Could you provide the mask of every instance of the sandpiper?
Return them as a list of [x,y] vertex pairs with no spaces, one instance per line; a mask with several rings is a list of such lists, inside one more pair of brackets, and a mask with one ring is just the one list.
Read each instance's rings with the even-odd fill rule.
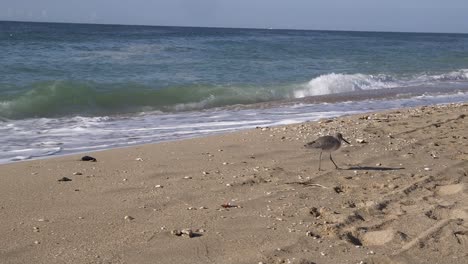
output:
[[340,169],[339,168],[333,160],[331,155],[331,152],[338,150],[341,146],[341,141],[343,141],[348,144],[351,144],[346,140],[344,139],[341,133],[338,133],[334,136],[324,136],[320,137],[317,139],[304,145],[307,148],[316,149],[320,149],[319,166],[318,170],[320,171],[321,169],[321,159],[322,153],[323,151],[328,152],[330,153],[330,159],[333,163],[335,165],[336,169]]

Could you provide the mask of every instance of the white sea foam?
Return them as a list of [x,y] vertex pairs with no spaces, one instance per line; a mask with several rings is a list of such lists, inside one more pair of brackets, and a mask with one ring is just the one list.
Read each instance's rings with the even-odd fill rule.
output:
[[14,149],[9,150],[8,153],[4,153],[0,154],[0,163],[5,163],[9,161],[18,161],[48,156],[53,155],[59,153],[62,149],[61,147],[49,148],[42,148],[38,147],[36,148]]
[[461,69],[461,70],[449,72],[450,73],[446,73],[434,75],[430,75],[424,74],[420,76],[416,79],[426,81],[467,81],[468,79],[468,69]]
[[312,79],[308,83],[304,84],[298,89],[294,91],[294,98],[301,98],[309,96],[332,94],[365,90],[416,86],[420,86],[424,85],[429,86],[442,83],[443,82],[451,82],[468,81],[468,68],[441,74],[420,74],[412,76],[402,76],[398,77],[384,74],[373,75],[363,74],[339,74],[333,73],[322,75]]
[[176,111],[183,111],[199,109],[204,109],[209,103],[214,101],[215,100],[215,96],[214,95],[210,95],[209,97],[199,102],[185,103],[181,104],[177,104],[171,108]]
[[299,98],[310,96],[349,92],[360,90],[377,89],[396,87],[399,85],[392,81],[390,77],[385,75],[376,75],[354,74],[338,74],[332,73],[330,74],[322,75],[313,79],[304,85],[303,89],[298,90],[294,92],[294,97]]
[[32,156],[15,156],[13,157],[9,158],[11,159],[4,159],[6,160],[0,159],[0,161],[8,162],[9,161],[20,161],[27,160],[32,158]]

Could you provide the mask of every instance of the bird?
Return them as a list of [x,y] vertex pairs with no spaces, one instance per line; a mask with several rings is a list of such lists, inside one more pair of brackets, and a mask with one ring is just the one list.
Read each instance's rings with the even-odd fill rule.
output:
[[344,139],[341,133],[338,133],[334,136],[324,136],[320,137],[313,141],[305,144],[304,147],[308,148],[309,149],[320,149],[319,165],[318,169],[320,172],[321,168],[321,161],[322,153],[323,151],[328,152],[329,152],[330,156],[329,156],[331,161],[332,161],[335,166],[336,169],[340,169],[337,165],[333,160],[331,154],[331,152],[338,150],[341,146],[342,141],[348,144],[351,144],[346,140]]

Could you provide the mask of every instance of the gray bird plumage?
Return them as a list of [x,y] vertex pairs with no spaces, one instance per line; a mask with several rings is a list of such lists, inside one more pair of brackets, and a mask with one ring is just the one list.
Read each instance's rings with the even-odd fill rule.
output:
[[320,137],[317,139],[304,145],[306,148],[313,149],[320,149],[319,166],[318,170],[320,171],[321,169],[321,159],[322,153],[323,151],[328,152],[330,153],[329,157],[337,169],[339,169],[339,168],[333,160],[331,155],[331,152],[338,150],[341,146],[342,141],[348,144],[351,144],[346,140],[344,139],[341,133],[338,133],[334,136],[324,136]]

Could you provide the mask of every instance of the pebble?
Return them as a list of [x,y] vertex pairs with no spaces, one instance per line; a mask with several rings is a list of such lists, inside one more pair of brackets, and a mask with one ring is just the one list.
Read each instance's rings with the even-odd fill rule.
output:
[[80,159],[83,161],[89,161],[96,162],[97,160],[96,158],[89,156],[84,156]]
[[364,144],[368,142],[363,139],[356,139],[356,142],[362,144]]
[[179,230],[173,230],[172,229],[171,234],[178,236],[181,236],[182,234],[183,233]]
[[83,173],[79,172],[74,172],[73,175],[83,175]]
[[130,221],[136,219],[134,217],[127,215],[123,217],[125,218],[123,219]]
[[143,159],[139,157],[134,160],[138,161],[143,161]]
[[161,185],[155,185],[155,188],[163,188],[163,186]]
[[202,172],[204,175],[208,175],[210,173],[205,171],[204,171]]
[[192,230],[190,229],[184,229],[180,232],[182,232],[182,235],[187,235],[189,237],[193,237],[193,235],[194,235]]
[[192,177],[190,176],[185,176],[184,179],[192,179]]
[[178,236],[183,236],[191,238],[194,237],[194,234],[192,230],[187,228],[188,229],[177,230],[173,230],[172,229],[171,234]]
[[39,243],[40,245],[40,241],[36,241],[38,240],[34,241],[34,244],[38,245]]
[[57,180],[60,182],[73,181],[71,179],[66,177],[63,177]]
[[320,236],[316,234],[311,231],[307,231],[306,234],[306,236],[309,236],[313,238],[314,239],[319,239],[320,237]]

